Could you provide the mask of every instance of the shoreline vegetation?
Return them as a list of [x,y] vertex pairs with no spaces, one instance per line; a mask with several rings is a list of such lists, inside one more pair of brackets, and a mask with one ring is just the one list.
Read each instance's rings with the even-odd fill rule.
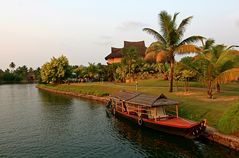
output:
[[[208,139],[233,149],[239,150],[239,137],[238,128],[234,117],[234,124],[228,125],[226,129],[224,124],[223,126],[223,121],[229,121],[226,119],[230,114],[227,112],[233,111],[229,108],[233,107],[235,112],[235,104],[239,105],[239,97],[238,92],[236,85],[239,83],[233,83],[222,86],[226,89],[230,89],[233,85],[236,89],[222,91],[220,94],[215,94],[216,99],[209,99],[205,97],[204,92],[206,89],[202,88],[199,84],[195,83],[191,83],[191,85],[194,85],[189,92],[184,92],[183,87],[179,87],[180,91],[173,93],[169,93],[165,84],[166,82],[162,80],[160,81],[154,79],[145,81],[147,80],[138,81],[137,91],[155,95],[163,93],[170,98],[174,99],[180,102],[180,106],[179,112],[181,117],[189,119],[196,121],[206,118],[209,126],[204,136]],[[98,82],[94,82],[92,83],[85,83],[63,84],[38,84],[36,87],[41,90],[48,91],[48,92],[74,96],[84,98],[101,102],[106,103],[109,95],[118,91],[123,90],[132,91],[136,91],[136,85],[132,83],[124,83]],[[162,81],[161,85],[155,86],[154,82],[161,83]],[[232,129],[236,129],[237,132],[233,132]],[[233,119],[233,116],[229,117]]]

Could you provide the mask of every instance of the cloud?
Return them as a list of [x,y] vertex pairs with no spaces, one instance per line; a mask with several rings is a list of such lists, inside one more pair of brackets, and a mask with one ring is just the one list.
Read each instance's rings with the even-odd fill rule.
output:
[[138,29],[141,29],[147,25],[144,23],[133,21],[125,21],[127,22],[123,22],[119,27],[118,25],[117,29],[126,31]]
[[111,36],[103,35],[98,37],[99,41],[98,39],[95,43],[94,41],[95,44],[103,46],[108,45],[112,45],[113,41],[112,43],[112,37]]
[[97,42],[93,42],[96,44],[102,46],[108,46],[113,44],[113,42],[111,41],[101,41]]
[[99,37],[101,40],[109,40],[113,38],[111,36],[103,35]]
[[239,20],[237,20],[236,24],[239,28]]

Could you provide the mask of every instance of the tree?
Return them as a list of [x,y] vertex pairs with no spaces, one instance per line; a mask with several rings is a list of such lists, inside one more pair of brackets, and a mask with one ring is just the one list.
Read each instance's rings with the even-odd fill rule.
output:
[[160,50],[160,46],[158,42],[153,42],[146,50],[145,54],[145,58],[144,58],[146,62],[151,63],[166,63],[167,61],[167,54]]
[[117,68],[120,67],[120,63],[112,63],[114,64],[107,65],[106,68],[108,81],[112,81],[117,79],[118,74],[116,72]]
[[220,83],[226,83],[233,80],[237,80],[239,76],[239,51],[231,49],[234,47],[238,47],[237,46],[233,46],[217,45],[213,44],[215,43],[213,39],[208,39],[205,43],[201,48],[201,52],[194,59],[202,61],[203,65],[201,68],[203,69],[203,73],[202,75],[204,79],[207,83],[208,91],[207,91],[209,99],[213,97],[212,90],[213,92],[213,86],[216,85],[217,91],[218,92],[220,92]]
[[102,67],[100,66],[102,66],[99,62],[97,65],[94,63],[88,63],[89,65],[86,69],[87,74],[89,78],[93,81],[96,80],[94,81],[99,81],[101,76],[100,77],[100,72]]
[[0,71],[0,84],[3,79],[4,72],[1,68]]
[[28,70],[27,66],[25,65],[21,66],[20,66],[15,70],[15,74],[20,78],[22,79],[20,80],[27,80]]
[[187,57],[183,57],[177,65],[180,67],[181,67],[181,71],[186,70],[188,70],[192,72],[192,74],[195,74],[191,76],[190,79],[193,79],[200,80],[200,76],[201,78],[200,74],[204,74],[202,72],[204,71],[200,68],[202,68],[202,62],[198,60],[194,60],[194,57],[193,57],[185,56]]
[[35,81],[36,80],[39,82],[41,82],[40,70],[41,70],[39,66],[38,68],[34,70]]
[[12,70],[11,70],[13,73],[15,66],[16,66],[14,62],[11,62],[9,66]]
[[117,66],[116,72],[114,76],[115,80],[121,81],[122,82],[126,82],[127,73],[127,69],[124,68],[126,67],[120,66],[118,68]]
[[140,56],[138,55],[137,50],[136,48],[132,46],[133,47],[124,48],[122,53],[123,55],[123,57],[121,61],[121,66],[125,69],[126,69],[126,71],[124,70],[120,71],[122,72],[127,73],[127,75],[130,79],[132,78],[134,74],[137,69],[137,64],[140,60]]
[[68,59],[64,56],[63,55],[58,58],[53,57],[50,62],[48,62],[43,65],[42,65],[40,73],[41,75],[42,82],[49,83],[61,83],[71,75],[71,73],[69,67]]
[[182,71],[182,77],[184,81],[185,92],[188,92],[189,90],[189,79],[194,77],[196,74],[193,70],[186,70],[186,69]]
[[173,78],[174,72],[175,54],[182,54],[194,52],[197,52],[196,46],[190,44],[196,42],[203,39],[203,37],[201,36],[191,36],[183,40],[183,36],[186,29],[187,24],[188,25],[192,18],[192,16],[189,17],[182,20],[180,24],[177,27],[176,20],[179,13],[175,13],[173,17],[170,15],[165,11],[161,11],[159,15],[159,23],[161,28],[160,30],[162,34],[150,28],[144,28],[143,31],[145,31],[155,37],[157,41],[157,46],[156,48],[158,52],[161,52],[166,54],[167,58],[167,60],[170,64],[170,83],[169,92],[173,92]]
[[86,67],[82,65],[79,66],[73,69],[73,72],[76,74],[77,78],[82,78],[82,80],[85,76],[85,74],[86,70],[85,72]]

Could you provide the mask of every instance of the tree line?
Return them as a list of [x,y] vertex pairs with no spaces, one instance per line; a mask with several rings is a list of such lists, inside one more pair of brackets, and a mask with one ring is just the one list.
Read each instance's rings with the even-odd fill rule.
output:
[[13,62],[12,61],[9,65],[9,66],[10,67],[5,70],[0,69],[0,84],[9,83],[34,83],[40,81],[40,68],[34,69],[30,67],[29,69],[26,65],[16,67],[16,64]]

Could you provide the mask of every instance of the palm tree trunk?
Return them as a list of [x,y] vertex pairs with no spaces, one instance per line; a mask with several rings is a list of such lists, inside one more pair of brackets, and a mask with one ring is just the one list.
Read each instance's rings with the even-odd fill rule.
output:
[[186,92],[187,91],[186,84],[186,79],[184,82],[184,91]]
[[212,81],[209,81],[208,84],[208,96],[211,100],[213,98],[212,91]]
[[172,58],[170,62],[170,83],[169,92],[173,92],[173,81],[174,67],[174,58]]
[[186,90],[188,93],[189,89],[189,80],[190,79],[186,78]]
[[220,89],[221,91],[220,86],[220,85],[218,81],[217,82],[216,86],[216,90],[219,94],[221,92]]

